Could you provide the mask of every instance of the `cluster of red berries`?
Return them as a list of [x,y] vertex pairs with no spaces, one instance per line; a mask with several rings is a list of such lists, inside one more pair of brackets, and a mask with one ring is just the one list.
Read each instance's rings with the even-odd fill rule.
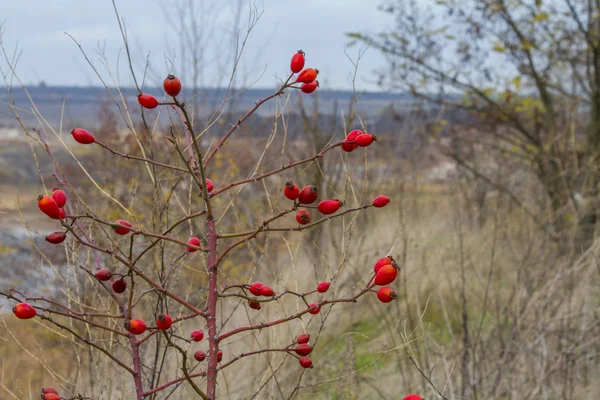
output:
[[399,267],[391,256],[387,256],[379,259],[374,266],[374,285],[382,286],[377,292],[377,296],[380,301],[384,303],[388,303],[397,298],[397,294],[387,285],[391,284],[396,278],[398,274]]
[[420,396],[416,394],[409,394],[402,399],[405,400],[422,400],[424,399]]
[[376,140],[376,136],[372,134],[367,133],[357,129],[355,129],[348,133],[346,137],[342,142],[341,149],[346,152],[350,152],[354,151],[358,147],[367,147],[372,144]]
[[[285,197],[293,201],[297,201],[297,205],[304,204],[309,205],[315,202],[318,197],[318,190],[316,186],[312,185],[305,186],[301,191],[298,186],[291,181],[287,181],[283,189]],[[318,205],[317,208],[322,214],[329,215],[338,211],[343,204],[340,200],[334,199],[322,200]],[[296,214],[296,221],[303,226],[311,222],[311,214],[305,209],[299,209]]]
[[42,400],[61,400],[61,398],[58,394],[57,390],[53,388],[49,387],[47,388],[42,388],[41,397]]
[[301,333],[303,334],[299,334],[296,340],[297,344],[294,348],[294,352],[299,356],[299,361],[300,365],[304,368],[312,368],[313,365],[311,359],[307,357],[313,350],[312,346],[308,343],[310,339],[310,335],[306,333]]
[[[66,205],[67,199],[65,192],[57,188],[54,188],[51,196],[45,195],[40,195],[37,200],[39,209],[45,214],[52,219],[59,220],[65,219],[66,215],[63,207]],[[66,238],[66,234],[63,232],[55,232],[45,237],[45,240],[53,244],[58,244],[63,242]]]
[[[204,337],[204,332],[201,330],[195,330],[191,333],[190,337],[192,341],[196,342],[200,342]],[[196,350],[193,355],[195,360],[200,362],[205,360],[206,358],[206,353],[202,350]],[[218,350],[217,355],[217,361],[220,362],[222,361],[223,353],[221,350]]]
[[303,93],[309,94],[315,91],[319,85],[319,83],[316,79],[319,72],[319,69],[309,68],[303,69],[305,64],[305,54],[301,49],[291,58],[290,65],[290,69],[294,74],[298,74],[296,78],[296,83],[302,83],[300,88]]
[[[180,79],[171,74],[170,73],[163,82],[163,88],[166,94],[174,98],[181,92],[182,86]],[[139,104],[143,107],[147,109],[152,109],[156,108],[159,104],[158,100],[153,96],[149,94],[142,93],[139,94],[137,99]]]

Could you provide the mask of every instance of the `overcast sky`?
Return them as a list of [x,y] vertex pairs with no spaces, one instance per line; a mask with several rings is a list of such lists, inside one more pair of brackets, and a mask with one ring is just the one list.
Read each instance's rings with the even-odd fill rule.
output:
[[[377,9],[378,0],[304,0],[300,2],[284,0],[265,0],[256,2],[242,1],[244,14],[240,19],[240,32],[242,39],[248,25],[248,11],[253,4],[262,14],[251,34],[241,64],[239,79],[240,84],[256,82],[255,87],[271,87],[288,72],[290,56],[299,48],[307,52],[307,65],[320,69],[319,79],[323,87],[335,89],[350,89],[353,66],[344,53],[345,49],[355,60],[359,47],[347,48],[348,39],[344,34],[350,31],[359,31],[371,34],[392,27],[391,19]],[[86,62],[77,46],[64,32],[71,34],[82,46],[105,79],[110,79],[108,68],[114,78],[122,85],[132,84],[123,52],[123,45],[111,0],[86,1],[78,0],[1,0],[0,18],[4,18],[4,46],[9,53],[17,47],[22,52],[17,67],[18,76],[29,85],[44,81],[50,85],[100,85],[100,81]],[[141,78],[147,55],[151,66],[145,84],[156,84],[167,74],[172,60],[174,72],[181,74],[181,46],[176,34],[182,23],[176,14],[175,0],[117,0],[117,7],[126,24],[136,72]],[[231,70],[222,60],[230,60],[231,34],[235,13],[232,4],[238,0],[194,0],[194,19],[199,22],[204,52],[200,81],[202,85],[213,86],[220,84],[224,69]],[[384,66],[384,58],[371,48],[360,62],[356,87],[361,90],[379,90],[375,84],[373,71]],[[103,63],[98,48],[106,53],[107,67]],[[185,14],[192,15],[192,11],[188,9]]]

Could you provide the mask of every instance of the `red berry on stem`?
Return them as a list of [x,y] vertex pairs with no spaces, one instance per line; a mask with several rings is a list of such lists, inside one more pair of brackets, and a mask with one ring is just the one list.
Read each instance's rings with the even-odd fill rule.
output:
[[51,234],[46,236],[45,239],[48,242],[54,244],[59,244],[63,242],[66,238],[67,237],[65,233],[63,232],[54,232]]
[[287,181],[284,188],[284,193],[285,197],[291,200],[295,200],[299,197],[300,191],[298,186],[291,181]]
[[61,219],[61,220],[65,218],[66,214],[63,208],[59,208],[59,219]]
[[299,73],[299,74],[296,80],[296,82],[309,83],[314,82],[319,72],[318,69],[308,68],[303,70]]
[[143,107],[149,109],[153,109],[157,107],[158,105],[158,101],[154,96],[147,94],[141,94],[139,95],[138,96],[138,103]]
[[205,360],[206,359],[206,355],[204,351],[201,350],[197,350],[194,354],[195,361],[196,360],[200,362]]
[[59,208],[54,199],[49,196],[45,195],[40,195],[38,198],[38,206],[40,210],[48,216],[53,219],[60,219],[60,212]]
[[386,285],[392,283],[396,279],[397,275],[397,270],[393,265],[389,264],[380,268],[375,277],[375,285]]
[[309,306],[309,313],[313,314],[317,314],[320,312],[321,308],[321,306],[317,306],[317,304],[315,303],[311,303]]
[[304,344],[298,344],[294,349],[295,353],[301,356],[305,356],[309,355],[312,351],[312,347],[311,345],[307,343],[302,343]]
[[377,273],[382,266],[386,265],[392,264],[392,259],[389,257],[383,257],[378,260],[374,266],[374,272]]
[[420,396],[416,394],[409,394],[402,399],[405,400],[422,400],[424,399]]
[[255,283],[250,284],[249,289],[250,293],[256,296],[260,296],[261,295],[261,291],[260,290],[263,285],[261,282],[253,282]]
[[126,329],[131,333],[135,335],[143,334],[146,330],[146,325],[144,321],[139,319],[132,319],[125,323]]
[[306,333],[301,333],[303,334],[299,334],[296,340],[297,343],[300,344],[308,343],[310,339],[310,335]]
[[260,289],[260,295],[263,296],[267,297],[271,297],[275,295],[275,293],[271,287],[267,285],[263,285]]
[[322,214],[327,215],[332,214],[339,210],[339,209],[343,204],[341,201],[337,200],[324,200],[319,203],[317,208]]
[[310,213],[306,210],[302,209],[296,213],[296,220],[299,224],[304,225],[310,223],[311,217]]
[[112,283],[112,288],[115,293],[122,293],[126,290],[127,284],[125,280],[121,278],[122,279],[117,280]]
[[304,356],[305,357],[300,357],[299,361],[300,365],[304,368],[312,368],[312,362],[309,358]]
[[66,204],[67,198],[65,193],[61,190],[57,188],[55,188],[54,190],[53,188],[52,196],[51,196],[55,201],[58,207],[61,208]]
[[300,204],[311,204],[315,202],[317,200],[318,196],[318,190],[316,186],[312,185],[307,185],[309,186],[306,186],[301,190],[299,194],[298,201]]
[[292,56],[290,64],[290,68],[293,73],[297,73],[301,71],[304,67],[305,61],[305,54],[302,50],[298,50],[298,52]]
[[319,82],[316,80],[310,83],[305,83],[301,85],[301,91],[306,94],[309,94],[314,92],[319,86]]
[[50,393],[54,394],[58,394],[57,390],[53,388],[49,387],[47,388],[42,388],[42,394],[50,394]]
[[[198,237],[193,237],[188,240],[188,244],[199,247],[200,245],[200,241]],[[188,252],[195,252],[198,250],[189,246],[187,249]]]
[[217,361],[220,362],[222,361],[223,355],[223,353],[220,349],[217,353]]
[[204,336],[204,334],[202,330],[193,330],[190,336],[191,338],[194,342],[198,342],[202,340]]
[[211,179],[206,178],[206,184],[207,192],[210,193],[214,188],[214,184]]
[[390,202],[390,198],[386,196],[382,195],[380,195],[373,199],[372,205],[375,207],[380,208],[385,206]]
[[376,136],[371,134],[363,133],[356,138],[355,141],[356,144],[361,147],[366,147],[370,145],[374,141],[376,141]]
[[389,287],[388,286],[384,286],[379,289],[377,293],[377,297],[381,302],[386,303],[390,302],[396,298],[397,298],[397,296],[395,292]]
[[98,270],[95,274],[95,277],[101,281],[107,281],[111,279],[112,278],[112,274],[109,270],[105,269],[100,269],[102,270]]
[[84,129],[80,128],[76,128],[71,131],[72,137],[73,135],[74,140],[81,144],[90,144],[95,142],[95,138],[94,137],[91,133]]
[[128,221],[124,220],[118,220],[114,222],[116,223],[114,224],[123,225],[123,226],[112,227],[116,234],[122,235],[125,235],[131,231],[127,228],[132,226]]
[[167,95],[174,97],[175,97],[181,92],[182,86],[180,79],[171,74],[169,74],[165,80],[163,82],[163,88]]
[[352,130],[343,141],[341,147],[343,151],[347,152],[351,152],[356,149],[358,145],[354,143],[357,137],[363,133],[362,131],[358,130]]
[[156,321],[157,327],[161,330],[167,330],[171,327],[172,323],[172,318],[167,314],[163,314],[159,315]]
[[261,303],[257,301],[248,301],[248,303],[249,307],[256,310],[260,310],[261,308]]
[[29,304],[27,303],[17,303],[12,309],[12,311],[17,318],[22,319],[29,319],[35,317],[37,314],[36,310]]
[[60,396],[57,394],[53,393],[50,393],[46,394],[42,394],[41,396],[42,400],[61,400]]
[[318,292],[322,293],[326,292],[329,288],[330,286],[330,282],[322,282],[318,284],[317,289]]

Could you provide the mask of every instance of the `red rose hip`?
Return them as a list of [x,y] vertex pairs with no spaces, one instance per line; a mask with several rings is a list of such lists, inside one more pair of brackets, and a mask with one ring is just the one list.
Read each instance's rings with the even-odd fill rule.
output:
[[373,199],[372,205],[375,207],[380,208],[385,206],[390,202],[390,198],[386,196],[382,195],[380,195]]
[[319,72],[318,69],[308,68],[303,70],[299,73],[299,74],[296,80],[296,82],[300,83],[309,83],[314,82]]
[[275,293],[271,287],[267,285],[263,285],[260,289],[260,295],[263,296],[267,297],[271,297],[275,295]]
[[310,223],[311,217],[310,213],[306,210],[302,209],[296,213],[296,220],[299,224],[304,225]]
[[182,86],[180,79],[171,74],[169,74],[165,80],[163,82],[163,88],[167,95],[174,97],[175,97],[181,92]]
[[91,133],[84,129],[80,128],[76,128],[71,131],[72,136],[74,140],[81,144],[90,144],[95,142],[95,138],[94,137]]
[[135,335],[143,334],[146,330],[146,325],[144,321],[139,319],[132,319],[125,323],[125,325],[127,330],[131,333]]
[[202,340],[204,336],[204,334],[202,330],[193,330],[190,336],[191,338],[194,342],[198,342]]
[[355,142],[356,144],[361,147],[366,147],[373,143],[373,141],[377,141],[375,135],[364,133],[356,137]]
[[377,296],[380,301],[384,303],[388,303],[397,298],[397,296],[395,292],[389,287],[388,286],[384,286],[379,289],[377,293]]
[[139,95],[138,96],[138,103],[143,107],[147,109],[153,109],[157,107],[158,105],[158,101],[154,96],[147,94],[141,94]]
[[319,203],[317,208],[322,214],[327,215],[332,214],[339,210],[339,209],[343,204],[341,201],[337,200],[324,200]]
[[347,152],[351,152],[357,148],[358,146],[355,142],[356,138],[363,133],[362,131],[358,130],[352,130],[343,141],[341,147],[343,151]]
[[[188,244],[191,244],[189,245],[200,247],[200,241],[198,237],[193,237],[188,240]],[[197,249],[190,247],[189,248],[188,246],[187,251],[191,253],[197,251]]]
[[287,181],[284,188],[284,193],[285,197],[291,200],[295,200],[299,197],[300,191],[298,186],[291,181]]
[[389,264],[380,268],[375,277],[375,282],[374,280],[375,285],[386,285],[392,283],[396,279],[397,275],[397,270],[393,265]]
[[38,206],[41,211],[49,217],[53,219],[60,219],[60,210],[54,199],[49,196],[45,195],[40,195],[38,198]]
[[374,266],[374,272],[377,273],[382,266],[391,264],[393,260],[389,257],[383,257],[378,260]]
[[206,359],[206,355],[204,351],[200,350],[199,350],[194,353],[194,358],[195,360],[200,362],[205,360]]
[[312,347],[310,344],[306,343],[301,343],[303,344],[298,344],[294,349],[295,353],[301,356],[305,356],[309,355],[312,351]]
[[30,304],[26,303],[17,303],[12,309],[12,311],[17,318],[22,319],[29,319],[34,318],[37,314],[36,310]]
[[122,293],[126,290],[127,284],[125,280],[121,279],[114,281],[112,285],[112,288],[115,293]]
[[261,296],[261,292],[260,290],[263,285],[261,282],[255,282],[249,285],[249,289],[250,293],[256,296]]
[[315,202],[317,200],[318,196],[318,190],[316,186],[312,185],[307,185],[309,186],[306,186],[301,190],[299,194],[298,201],[300,204],[311,204]]
[[301,85],[301,91],[306,94],[309,94],[314,92],[319,86],[319,82],[316,80],[310,83],[305,83]]
[[112,278],[112,274],[109,270],[105,269],[100,269],[102,270],[98,270],[95,274],[95,277],[101,281],[107,281],[111,279]]
[[61,190],[57,188],[54,188],[51,196],[55,201],[58,207],[61,208],[66,204],[67,198],[65,193]]
[[317,306],[317,304],[315,303],[311,303],[309,306],[309,310],[308,312],[314,315],[319,313],[321,309],[321,306]]
[[302,50],[298,50],[298,52],[292,56],[290,64],[290,68],[293,73],[297,73],[301,71],[304,67],[305,63],[305,54]]
[[67,237],[65,233],[63,232],[54,232],[51,234],[46,236],[45,239],[48,242],[54,244],[59,244],[63,242],[66,238]]
[[248,304],[251,309],[260,310],[261,308],[261,303],[257,301],[248,301]]
[[312,368],[312,362],[309,358],[304,356],[305,357],[300,357],[299,361],[300,365],[304,368]]
[[310,335],[306,333],[301,333],[303,334],[299,334],[296,340],[297,343],[300,344],[308,343],[310,339]]
[[156,322],[157,326],[160,330],[167,330],[171,327],[172,323],[172,318],[167,314],[162,314],[157,317],[157,318]]
[[212,191],[214,188],[214,184],[212,180],[207,178],[206,181],[206,188],[208,193],[212,192]]
[[53,388],[49,387],[47,388],[42,388],[42,394],[50,394],[50,393],[54,394],[58,394],[57,390]]
[[317,285],[317,290],[319,293],[323,293],[325,292],[329,289],[330,285],[330,283],[328,282],[322,282]]
[[128,221],[124,220],[118,220],[114,222],[116,223],[114,224],[123,225],[123,226],[112,227],[116,234],[122,235],[125,235],[131,231],[127,228],[132,226]]

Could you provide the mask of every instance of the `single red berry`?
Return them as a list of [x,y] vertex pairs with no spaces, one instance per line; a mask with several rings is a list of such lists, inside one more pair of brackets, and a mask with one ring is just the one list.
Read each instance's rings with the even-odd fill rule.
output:
[[310,339],[310,335],[306,333],[301,333],[303,334],[299,334],[296,340],[297,343],[300,344],[308,343]]
[[322,214],[327,215],[332,214],[339,210],[339,209],[343,204],[341,201],[337,200],[324,200],[319,203],[317,208]]
[[299,224],[304,225],[310,223],[311,217],[310,213],[306,210],[304,209],[300,209],[296,214],[296,220]]
[[312,351],[313,350],[311,345],[307,343],[302,343],[304,344],[298,344],[294,349],[295,353],[301,356],[305,356],[309,355]]
[[126,228],[132,226],[128,221],[124,220],[119,220],[115,221],[115,224],[122,225],[124,226],[113,227],[113,229],[117,234],[121,235],[125,235],[130,232],[130,229]]
[[12,309],[12,311],[18,319],[29,319],[35,317],[37,314],[36,310],[29,304],[27,303],[17,303]]
[[100,269],[102,270],[98,270],[95,274],[95,277],[101,281],[107,281],[111,279],[112,278],[112,274],[109,270],[105,269]]
[[156,321],[157,327],[161,330],[167,330],[171,327],[172,323],[172,318],[167,314],[163,314],[159,315]]
[[65,219],[66,215],[66,214],[63,208],[59,208],[59,219]]
[[220,362],[222,361],[223,355],[223,353],[220,349],[217,353],[217,361]]
[[191,338],[194,342],[198,342],[202,340],[204,336],[204,334],[202,330],[196,330],[192,331],[190,336]]
[[306,186],[301,190],[299,194],[298,201],[300,204],[311,204],[315,202],[317,200],[318,196],[318,190],[316,186],[312,185],[307,185],[309,186]]
[[[193,237],[188,240],[188,244],[199,247],[200,245],[200,241],[198,237]],[[198,250],[189,246],[187,249],[188,252],[195,252]]]
[[90,144],[95,142],[95,138],[94,137],[91,133],[84,129],[80,128],[76,128],[71,131],[72,137],[73,135],[74,140],[81,144]]
[[261,303],[257,301],[248,301],[248,303],[249,307],[256,310],[260,310],[261,308]]
[[314,82],[319,72],[318,69],[308,68],[303,70],[302,70],[297,77],[296,82],[309,83]]
[[318,284],[317,289],[318,292],[322,293],[326,292],[329,288],[330,286],[330,282],[322,282]]
[[117,280],[112,283],[112,288],[115,293],[122,293],[126,290],[127,284],[125,280],[121,278],[122,279]]
[[60,396],[57,394],[53,393],[50,393],[46,394],[42,394],[41,396],[42,400],[61,400]]
[[42,388],[42,394],[58,394],[57,390],[53,388],[49,387],[47,388]]
[[379,289],[377,293],[377,297],[381,302],[386,303],[390,302],[396,298],[397,298],[397,296],[395,292],[390,287],[386,286],[384,286]]
[[358,146],[355,142],[356,138],[363,133],[362,131],[358,130],[352,130],[352,131],[348,133],[347,137],[343,140],[343,144],[341,146],[342,150],[346,152],[351,152],[357,148]]
[[310,359],[310,358],[303,356],[305,357],[300,357],[299,361],[300,365],[304,368],[312,368],[312,362]]
[[212,191],[214,188],[214,184],[211,179],[206,178],[206,188],[208,193],[212,192]]
[[301,91],[306,94],[309,94],[314,92],[319,86],[319,82],[316,80],[310,83],[305,83],[301,85]]
[[48,242],[54,244],[59,244],[63,242],[66,238],[67,237],[65,233],[63,232],[54,232],[51,234],[46,236],[45,239]]
[[376,136],[371,134],[363,133],[358,136],[355,140],[355,142],[358,146],[362,147],[366,147],[373,143],[373,141],[376,141]]
[[204,351],[201,350],[197,350],[194,354],[195,361],[196,360],[200,362],[205,360],[206,359],[206,355]]
[[386,196],[382,195],[380,195],[373,199],[372,205],[375,207],[380,208],[385,206],[390,202],[390,198]]
[[261,291],[260,290],[263,285],[261,282],[253,282],[255,283],[250,284],[249,289],[250,293],[256,296],[260,296],[261,295]]
[[298,52],[292,56],[290,64],[290,68],[293,73],[297,73],[301,71],[304,67],[305,61],[305,54],[302,50],[298,50]]
[[175,97],[181,92],[182,86],[180,79],[171,74],[169,74],[163,83],[163,88],[167,95],[174,97]]
[[262,285],[260,289],[260,295],[263,296],[267,297],[271,297],[275,295],[275,293],[271,287],[267,285]]
[[38,198],[38,206],[40,210],[48,216],[53,219],[60,219],[60,211],[56,201],[49,196],[45,195],[40,195]]
[[153,109],[157,107],[158,105],[158,101],[154,96],[147,94],[141,94],[139,95],[138,96],[138,103],[143,107],[149,109]]
[[298,186],[291,181],[287,181],[284,188],[284,193],[285,197],[291,200],[295,200],[299,197],[300,191]]
[[392,259],[389,257],[383,257],[378,260],[374,266],[374,272],[377,273],[382,266],[386,265],[392,264]]
[[405,400],[422,400],[424,399],[420,396],[416,394],[409,394],[402,399]]
[[375,277],[375,285],[379,285],[381,286],[386,285],[392,283],[396,279],[397,275],[397,270],[393,265],[389,264],[380,268]]
[[316,303],[311,303],[309,306],[309,313],[313,314],[317,314],[320,312],[321,308],[321,306],[318,306],[318,308]]
[[61,208],[66,204],[67,198],[65,193],[61,190],[57,188],[54,188],[51,196],[55,201],[58,207]]
[[131,333],[135,335],[143,334],[146,330],[146,325],[144,321],[139,319],[132,319],[125,323],[125,325],[126,329]]

